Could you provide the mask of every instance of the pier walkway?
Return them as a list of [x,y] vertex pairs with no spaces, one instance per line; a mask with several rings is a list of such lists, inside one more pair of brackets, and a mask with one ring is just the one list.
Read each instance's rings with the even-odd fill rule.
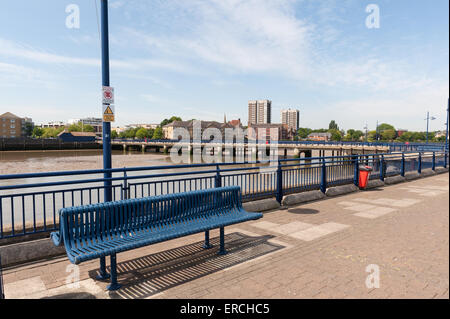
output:
[[[216,255],[218,244],[218,231],[211,232],[213,249],[202,250],[203,234],[186,237],[120,254],[118,258],[118,276],[123,288],[113,293],[106,290],[107,283],[94,281],[98,268],[98,261],[88,262],[75,269],[64,257],[4,269],[5,294],[7,298],[258,298],[449,298],[449,174],[445,173],[413,181],[310,203],[286,209],[267,212],[261,220],[240,224],[226,230],[227,256]],[[379,281],[373,279],[379,269]],[[80,282],[70,282],[79,275]]]

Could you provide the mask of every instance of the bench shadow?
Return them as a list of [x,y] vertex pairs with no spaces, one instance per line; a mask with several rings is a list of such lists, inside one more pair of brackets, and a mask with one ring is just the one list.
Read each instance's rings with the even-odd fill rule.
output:
[[[171,288],[251,260],[284,248],[284,246],[267,242],[276,236],[270,235],[252,237],[236,232],[225,235],[225,239],[227,254],[223,256],[218,256],[219,237],[211,238],[210,242],[214,247],[206,250],[202,248],[203,242],[199,242],[152,254],[123,262],[117,264],[118,278],[122,287],[118,291],[109,292],[110,298],[115,299],[130,299],[147,298]],[[88,273],[91,278],[95,278],[99,270],[93,270]]]
[[49,297],[44,297],[40,299],[95,299],[97,298],[93,295],[89,293],[85,292],[82,292],[78,293],[67,293],[53,296]]
[[319,210],[306,208],[295,208],[293,209],[288,209],[289,214],[290,213],[297,214],[315,214],[319,213]]

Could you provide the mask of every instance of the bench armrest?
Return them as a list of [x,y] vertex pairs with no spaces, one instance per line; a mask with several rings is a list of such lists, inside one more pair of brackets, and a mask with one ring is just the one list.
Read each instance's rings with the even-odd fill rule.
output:
[[59,232],[52,232],[50,235],[50,237],[52,240],[55,246],[60,246],[62,242],[61,237]]

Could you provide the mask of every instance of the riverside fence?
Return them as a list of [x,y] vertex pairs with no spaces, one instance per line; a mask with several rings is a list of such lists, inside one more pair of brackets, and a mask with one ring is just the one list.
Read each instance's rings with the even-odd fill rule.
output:
[[[359,186],[359,165],[368,165],[374,167],[368,178],[382,180],[386,177],[425,170],[448,166],[448,153],[440,151],[427,152],[410,152],[285,159],[279,159],[274,165],[258,162],[194,164],[90,170],[4,175],[0,175],[0,243],[4,239],[54,231],[59,226],[58,213],[60,208],[73,206],[86,205],[103,202],[104,182],[111,181],[112,200],[130,199],[233,185],[240,186],[244,201],[275,197],[280,203],[284,195],[312,190],[320,190],[325,192],[328,187],[352,183]],[[112,177],[107,179],[103,178],[105,172],[112,172]]]

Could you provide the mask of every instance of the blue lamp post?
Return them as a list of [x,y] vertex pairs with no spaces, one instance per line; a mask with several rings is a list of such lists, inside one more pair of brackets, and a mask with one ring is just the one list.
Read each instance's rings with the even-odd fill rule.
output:
[[[102,86],[110,86],[109,62],[109,58],[108,13],[108,0],[101,0],[101,40],[102,62]],[[111,148],[111,123],[103,121],[102,126],[103,154],[103,169],[112,169]],[[110,171],[104,173],[104,202],[108,202],[112,200],[112,183],[110,179],[112,175]],[[109,278],[110,276],[106,271],[106,262],[105,257],[100,257],[100,272],[97,278],[103,280]],[[116,263],[115,255],[111,257],[111,264]],[[110,288],[117,288],[117,283],[116,283]]]

